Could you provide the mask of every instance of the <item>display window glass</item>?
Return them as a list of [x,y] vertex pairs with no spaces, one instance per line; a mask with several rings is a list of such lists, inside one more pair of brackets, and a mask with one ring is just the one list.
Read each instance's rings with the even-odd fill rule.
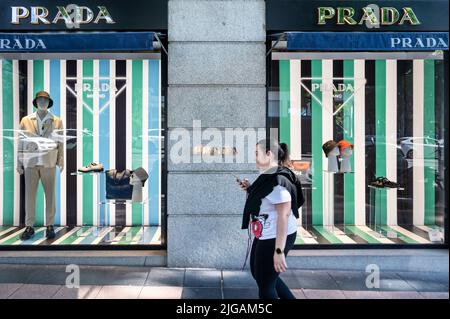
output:
[[272,137],[288,144],[291,153],[292,167],[302,178],[306,201],[301,210],[301,217],[298,221],[298,235],[296,244],[438,244],[444,243],[445,208],[444,169],[445,165],[444,138],[445,134],[444,119],[448,114],[444,106],[444,56],[441,51],[431,52],[333,52],[271,52],[268,98],[268,124]]
[[[164,209],[163,174],[164,145],[163,120],[164,99],[161,93],[161,54],[116,54],[5,54],[0,61],[0,246],[17,245],[92,245],[130,244],[157,245],[161,244],[162,213]],[[34,234],[32,238],[24,240],[21,235],[26,231],[25,226],[34,226]],[[48,225],[54,225],[54,238],[47,238]],[[51,100],[51,107],[40,101],[46,93]]]

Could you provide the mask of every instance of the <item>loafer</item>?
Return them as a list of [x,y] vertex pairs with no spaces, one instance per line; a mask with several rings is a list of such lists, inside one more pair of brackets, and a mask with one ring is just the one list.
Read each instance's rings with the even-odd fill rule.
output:
[[35,236],[33,235],[35,234],[34,229],[33,227],[28,226],[24,229],[26,230],[21,234],[20,239],[22,240],[26,240],[30,239]]
[[46,233],[46,237],[47,239],[51,239],[55,238],[55,233],[53,225],[49,225],[48,227],[47,225]]
[[101,163],[97,163],[93,162],[85,166],[78,169],[78,171],[83,173],[92,172],[102,172],[104,169],[102,164]]

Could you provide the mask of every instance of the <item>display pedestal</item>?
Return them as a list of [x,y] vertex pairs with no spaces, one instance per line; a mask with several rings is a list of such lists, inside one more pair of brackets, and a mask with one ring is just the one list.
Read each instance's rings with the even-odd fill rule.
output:
[[391,238],[387,232],[382,229],[381,216],[382,218],[382,196],[383,192],[398,190],[405,190],[402,188],[398,188],[376,187],[369,184],[369,192],[370,196],[369,201],[370,205],[369,220],[369,226],[373,231],[370,233],[374,236],[380,238]]
[[[97,237],[103,237],[102,242],[112,243],[120,241],[123,237],[122,236],[118,237],[115,233],[107,232],[105,239],[105,227],[110,227],[116,225],[110,225],[110,219],[105,217],[110,216],[112,205],[121,205],[130,206],[131,210],[138,205],[141,213],[141,223],[140,238],[139,234],[135,236],[140,240],[132,243],[140,243],[144,241],[144,205],[148,202],[148,198],[143,199],[141,202],[134,202],[131,200],[126,200],[106,199],[106,180],[105,171],[101,172],[90,172],[86,173],[78,172],[73,172],[69,175],[80,177],[78,178],[83,178],[87,176],[92,176],[96,180],[97,188],[97,192],[95,200],[95,205],[97,205],[97,215],[95,216],[94,227],[96,227],[93,234]],[[91,225],[82,225],[86,227]]]
[[[308,213],[306,209],[308,206],[308,198],[312,191],[316,189],[315,187],[307,186],[302,188],[305,201],[301,209],[300,218],[297,222],[297,226],[301,226],[305,229],[307,233],[302,233],[301,232],[300,237],[305,238],[316,238],[318,237],[309,232],[308,215]],[[303,219],[303,214],[305,217],[305,219]]]
[[333,233],[337,230],[341,231],[335,227],[334,218],[334,212],[335,214],[334,205],[335,198],[334,185],[334,179],[335,175],[342,174],[352,174],[355,172],[337,172],[333,171],[323,170],[323,191],[324,195],[323,210],[323,228]]

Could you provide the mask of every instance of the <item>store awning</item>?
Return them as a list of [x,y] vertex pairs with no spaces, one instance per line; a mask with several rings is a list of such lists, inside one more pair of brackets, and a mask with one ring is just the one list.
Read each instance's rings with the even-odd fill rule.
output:
[[153,46],[154,32],[54,32],[52,33],[0,33],[0,52],[102,52],[125,51],[146,51],[153,50]]
[[286,32],[287,50],[311,50],[334,51],[359,51],[363,50],[380,51],[423,51],[448,50],[449,39],[448,32]]

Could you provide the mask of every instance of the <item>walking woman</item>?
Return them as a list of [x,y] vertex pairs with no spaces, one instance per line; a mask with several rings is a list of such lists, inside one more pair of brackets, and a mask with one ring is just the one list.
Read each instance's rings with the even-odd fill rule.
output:
[[296,175],[286,166],[290,163],[287,144],[280,144],[274,139],[260,140],[256,145],[256,165],[261,173],[251,186],[248,180],[239,181],[241,188],[247,191],[247,199],[245,205],[242,224],[242,229],[248,229],[251,220],[251,228],[254,238],[250,255],[250,265],[252,276],[256,280],[259,290],[259,298],[264,299],[296,299],[279,275],[287,270],[286,257],[287,253],[293,246],[296,238],[297,230],[296,220],[299,216],[298,210],[304,202],[300,181]]

